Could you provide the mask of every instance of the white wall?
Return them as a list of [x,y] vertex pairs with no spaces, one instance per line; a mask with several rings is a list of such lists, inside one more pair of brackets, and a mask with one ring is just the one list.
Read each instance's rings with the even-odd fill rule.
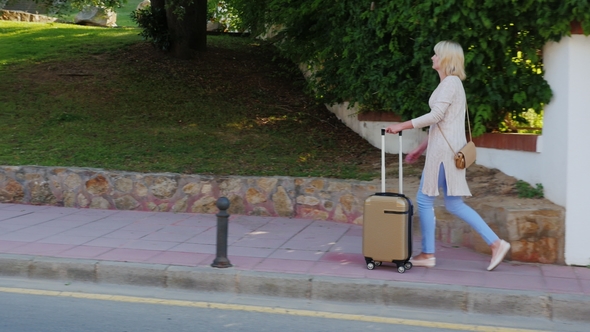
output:
[[[356,115],[358,111],[357,107],[348,108],[348,103],[326,106],[331,111],[342,121],[349,127],[374,146],[381,149],[381,130],[393,122],[365,121],[358,121]],[[403,132],[403,141],[402,153],[408,153],[423,141],[427,136],[426,132],[419,129],[414,129]],[[397,135],[388,135],[386,137],[386,144],[385,151],[388,153],[397,154],[399,150]]]
[[563,47],[569,38],[564,38],[560,44],[552,42],[545,45],[543,50],[545,73],[544,77],[548,82],[553,92],[553,96],[549,104],[545,105],[544,111],[543,132],[545,143],[543,147],[543,155],[537,167],[541,174],[546,197],[556,203],[567,208],[566,181],[567,155],[568,138],[567,131],[569,112],[569,88],[570,68],[568,47]]
[[[477,148],[477,158],[476,163],[488,168],[497,169],[508,175],[527,182],[534,186],[539,182],[545,187],[546,185],[541,170],[539,166],[542,162],[542,154],[538,152],[531,152],[493,149],[489,148]],[[545,188],[544,192],[547,197],[547,192],[551,190],[550,188]],[[565,205],[558,202],[554,201],[557,205]],[[542,137],[537,138],[541,139]]]
[[[567,137],[565,146],[555,143],[554,150],[563,149],[566,155],[566,160],[558,166],[559,178],[565,175],[566,221],[565,256],[566,264],[579,265],[590,265],[590,214],[588,208],[588,196],[587,192],[590,187],[590,176],[588,172],[590,164],[590,147],[588,141],[590,118],[590,37],[579,35],[565,38],[557,44],[553,43],[547,46],[546,50],[555,54],[555,60],[559,62],[560,79],[567,79],[554,82],[562,85],[558,88],[559,93],[550,103],[561,110],[560,114],[562,118],[559,124],[566,120],[565,126],[555,128],[562,136]],[[552,156],[547,155],[546,162]],[[557,86],[549,81],[552,87]],[[545,175],[550,178],[550,173]]]

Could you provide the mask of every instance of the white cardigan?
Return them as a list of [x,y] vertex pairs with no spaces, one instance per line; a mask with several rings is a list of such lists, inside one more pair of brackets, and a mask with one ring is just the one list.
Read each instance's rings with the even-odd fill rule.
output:
[[454,154],[439,130],[444,132],[446,138],[452,146],[456,153],[467,143],[465,133],[466,95],[461,80],[456,76],[447,76],[433,92],[429,100],[430,113],[411,120],[415,129],[430,126],[424,171],[423,173],[424,181],[422,190],[423,194],[430,196],[439,196],[438,181],[440,163],[444,164],[447,186],[447,196],[471,196],[465,177],[465,169],[459,170],[454,163]]

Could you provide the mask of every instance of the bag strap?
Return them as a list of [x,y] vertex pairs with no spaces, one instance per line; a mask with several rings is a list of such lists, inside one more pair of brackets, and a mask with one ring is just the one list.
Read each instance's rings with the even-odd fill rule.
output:
[[[466,103],[466,115],[468,124],[469,134],[469,140],[471,143],[472,139],[472,136],[470,122],[468,110],[468,106]],[[443,137],[449,146],[454,155],[455,154],[456,154],[455,150],[454,150],[444,134],[444,133],[438,124],[438,123],[436,124],[439,129],[439,130],[443,136]]]

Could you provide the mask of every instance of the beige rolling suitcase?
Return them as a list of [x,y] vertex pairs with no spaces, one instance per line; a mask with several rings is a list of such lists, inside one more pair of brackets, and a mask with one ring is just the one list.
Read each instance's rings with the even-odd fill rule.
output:
[[372,270],[384,262],[390,262],[396,264],[398,272],[403,273],[413,267],[409,261],[412,253],[412,228],[413,206],[410,200],[403,194],[402,139],[402,132],[399,133],[399,193],[388,193],[385,189],[385,129],[382,129],[382,161],[381,170],[382,176],[381,191],[367,198],[364,205],[363,226],[363,239],[362,248],[368,269]]

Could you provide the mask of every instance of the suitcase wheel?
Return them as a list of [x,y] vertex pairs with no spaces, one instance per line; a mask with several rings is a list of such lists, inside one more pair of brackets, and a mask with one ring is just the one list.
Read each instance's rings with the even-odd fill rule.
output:
[[378,261],[371,261],[367,263],[367,268],[370,270],[376,269],[374,268],[382,265],[382,262]]
[[404,266],[406,270],[410,270],[413,266],[411,262],[406,262],[404,265]]
[[399,266],[397,269],[399,273],[404,273],[406,270],[407,269],[403,266]]

